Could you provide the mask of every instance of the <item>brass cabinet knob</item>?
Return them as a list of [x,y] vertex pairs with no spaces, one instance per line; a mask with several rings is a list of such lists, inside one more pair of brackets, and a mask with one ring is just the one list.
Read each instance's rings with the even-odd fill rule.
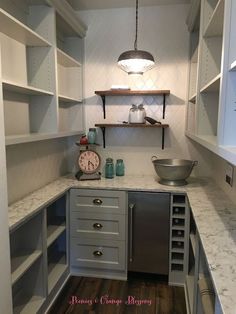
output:
[[98,230],[103,228],[102,224],[98,223],[94,223],[93,226],[94,229],[98,229]]
[[100,199],[94,199],[93,202],[95,205],[101,205],[102,204],[102,200]]
[[93,254],[95,257],[100,257],[104,254],[100,251],[94,251]]

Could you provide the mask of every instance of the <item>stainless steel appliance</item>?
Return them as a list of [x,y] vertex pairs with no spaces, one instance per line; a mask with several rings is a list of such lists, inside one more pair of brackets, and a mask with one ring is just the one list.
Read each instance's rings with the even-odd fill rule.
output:
[[170,205],[170,193],[157,193],[135,192],[129,192],[128,196],[129,212],[129,259],[128,270],[130,271],[152,273],[164,275],[168,275],[169,247],[169,227]]

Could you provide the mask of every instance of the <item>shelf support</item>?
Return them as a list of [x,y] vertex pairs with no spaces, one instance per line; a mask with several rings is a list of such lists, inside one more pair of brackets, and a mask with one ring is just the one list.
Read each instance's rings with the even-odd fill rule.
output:
[[103,118],[106,119],[106,96],[105,95],[101,95],[101,97],[103,105]]
[[103,138],[103,148],[106,148],[106,144],[105,135],[106,127],[101,127]]
[[166,103],[166,94],[163,94],[163,119],[165,119]]
[[162,128],[162,150],[164,150],[165,136],[165,128]]

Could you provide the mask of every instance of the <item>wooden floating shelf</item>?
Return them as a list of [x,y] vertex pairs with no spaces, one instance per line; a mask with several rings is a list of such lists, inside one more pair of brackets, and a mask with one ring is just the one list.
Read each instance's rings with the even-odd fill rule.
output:
[[112,90],[96,91],[95,92],[96,95],[105,96],[115,96],[120,95],[118,96],[135,95],[141,95],[145,96],[145,95],[149,96],[154,95],[164,95],[162,94],[168,95],[170,94],[170,90],[139,90],[121,89],[110,89]]
[[100,127],[102,131],[103,135],[103,145],[104,149],[106,147],[105,140],[105,134],[106,128],[145,128],[149,129],[151,128],[158,129],[156,128],[162,129],[162,149],[164,149],[165,133],[165,129],[169,127],[169,125],[167,124],[153,124],[155,125],[147,124],[128,124],[130,123],[124,124],[113,124],[110,123],[106,124],[95,124],[95,127]]
[[95,94],[100,96],[102,98],[103,108],[103,112],[104,120],[106,117],[106,112],[105,108],[106,104],[106,96],[133,96],[137,95],[142,96],[157,96],[162,95],[163,97],[163,118],[164,120],[165,116],[166,98],[167,97],[165,96],[170,94],[170,90],[140,90],[120,89],[111,89],[109,90],[99,91],[95,91]]
[[124,128],[122,127],[127,128],[137,127],[140,128],[167,128],[170,126],[167,124],[153,124],[155,125],[147,124],[141,124],[131,123],[133,124],[128,123],[126,124],[95,124],[95,127],[109,127],[116,128],[114,127]]

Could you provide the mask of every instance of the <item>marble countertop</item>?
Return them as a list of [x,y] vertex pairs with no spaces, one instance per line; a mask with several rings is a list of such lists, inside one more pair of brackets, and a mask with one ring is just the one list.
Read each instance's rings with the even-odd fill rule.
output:
[[208,262],[215,289],[217,293],[224,313],[227,314],[236,314],[236,304],[235,300],[236,286],[236,205],[231,202],[225,193],[221,190],[210,180],[202,178],[189,178],[188,185],[181,187],[170,187],[159,184],[156,177],[152,176],[133,176],[117,177],[114,179],[107,179],[103,178],[99,181],[77,181],[71,176],[66,176],[59,179],[38,190],[19,201],[9,206],[9,228],[12,230],[28,219],[34,214],[46,206],[68,190],[73,187],[81,188],[127,190],[175,192],[187,193],[202,243]]

